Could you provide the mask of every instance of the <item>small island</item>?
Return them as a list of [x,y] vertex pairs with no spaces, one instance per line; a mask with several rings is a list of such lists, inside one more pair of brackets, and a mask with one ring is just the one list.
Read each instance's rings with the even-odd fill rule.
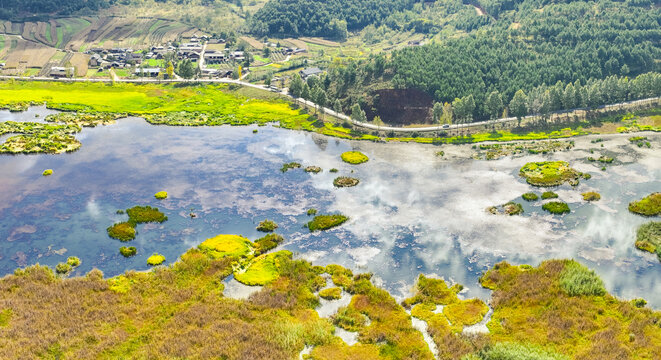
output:
[[347,221],[349,218],[341,214],[334,214],[332,215],[318,215],[314,217],[312,221],[308,222],[306,225],[311,232],[318,230],[326,230],[340,225]]
[[132,247],[120,247],[119,251],[121,255],[128,258],[129,257],[131,257],[137,254],[137,250],[136,247],[130,246]]
[[280,170],[284,173],[291,169],[300,168],[301,166],[301,164],[296,162],[292,162],[283,164]]
[[345,162],[351,164],[360,164],[368,161],[369,159],[367,156],[362,153],[358,151],[349,151],[341,154],[341,159]]
[[528,183],[534,186],[557,186],[567,182],[572,185],[578,185],[579,179],[583,174],[570,167],[568,163],[564,161],[547,161],[545,162],[534,162],[528,163],[521,168],[519,173],[521,177],[524,177]]
[[637,229],[637,233],[635,245],[638,249],[652,253],[657,255],[661,262],[661,222],[653,221],[642,225]]
[[559,197],[557,193],[551,191],[547,191],[547,192],[542,193],[541,198],[545,200],[548,199],[554,198],[558,198]]
[[628,208],[630,212],[645,216],[656,216],[661,214],[661,192],[655,192],[640,200],[634,201],[629,204]]
[[491,206],[486,210],[492,214],[503,214],[512,216],[513,215],[518,215],[524,212],[523,206],[519,203],[511,202],[502,205],[496,206]]
[[599,193],[592,191],[588,192],[586,192],[581,194],[583,198],[583,200],[590,202],[593,201],[597,201],[601,199],[601,195]]
[[538,200],[539,197],[536,193],[532,192],[528,192],[523,194],[522,193],[522,198],[527,201],[534,201]]
[[350,177],[341,176],[334,179],[333,184],[336,187],[352,187],[358,185],[360,181],[356,178]]
[[553,214],[561,215],[563,214],[570,213],[570,209],[568,205],[568,204],[565,203],[560,201],[554,201],[546,203],[542,207],[543,209]]
[[256,228],[256,230],[263,232],[272,232],[279,227],[278,226],[274,221],[266,219],[266,220],[261,221]]
[[134,225],[128,222],[121,222],[113,225],[107,228],[107,232],[110,237],[121,241],[126,242],[134,239],[137,233],[134,227]]
[[321,167],[315,166],[309,166],[305,167],[304,171],[308,173],[312,173],[316,174],[321,172],[322,171]]
[[161,200],[168,198],[168,193],[165,191],[162,191],[158,192],[154,195],[156,199]]

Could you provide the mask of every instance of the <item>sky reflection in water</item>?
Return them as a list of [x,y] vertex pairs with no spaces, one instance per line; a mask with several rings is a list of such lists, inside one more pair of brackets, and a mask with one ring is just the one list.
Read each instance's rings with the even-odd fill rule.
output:
[[[604,136],[607,148],[618,161],[604,172],[585,158],[605,151],[587,138],[576,139],[576,150],[547,156],[538,155],[492,161],[444,160],[435,156],[436,147],[411,144],[380,144],[347,141],[263,126],[256,135],[251,132],[256,127],[220,127],[198,128],[151,126],[139,119],[124,119],[114,125],[87,129],[77,136],[84,146],[73,154],[0,156],[0,273],[9,273],[19,266],[39,263],[53,266],[74,254],[83,260],[77,275],[97,267],[110,277],[130,269],[146,270],[146,258],[154,252],[164,254],[170,264],[189,248],[219,233],[234,233],[257,239],[256,224],[265,218],[276,220],[287,242],[282,246],[317,264],[339,263],[359,271],[372,271],[377,281],[397,296],[406,296],[419,273],[432,274],[466,285],[465,297],[490,295],[476,283],[481,273],[499,261],[537,264],[544,259],[573,257],[596,270],[613,293],[625,298],[644,297],[656,308],[661,308],[661,266],[656,257],[633,248],[636,226],[649,220],[628,213],[626,204],[661,188],[660,137],[653,135],[653,149],[633,148],[624,136]],[[520,194],[534,189],[518,177],[518,169],[527,162],[551,159],[568,160],[576,168],[594,176],[577,187],[563,186],[553,189],[572,207],[572,213],[563,217],[548,215],[541,210],[541,202],[524,203],[525,215],[508,217],[486,214],[485,207],[520,200]],[[138,237],[129,244],[138,248],[138,255],[126,260],[117,251],[124,244],[107,237],[106,227],[127,217],[115,212],[136,205],[159,206],[170,219],[163,224],[138,225]],[[301,226],[309,220],[305,210],[314,207],[322,213],[341,212],[351,217],[349,223],[328,232],[310,233]],[[338,155],[351,149],[364,151],[371,161],[357,166],[342,163]],[[28,112],[18,114],[0,113],[0,121],[42,118],[50,111],[35,107]],[[291,161],[323,167],[322,174],[308,174],[299,169],[280,173],[281,164]],[[349,175],[361,178],[360,186],[336,190],[332,184],[334,176]],[[594,189],[602,194],[602,201],[585,204],[579,193]],[[448,155],[471,152],[470,146],[446,147]],[[168,190],[170,198],[161,202],[153,198],[154,192]],[[50,167],[56,172],[45,179],[40,173]],[[191,211],[199,215],[195,220],[187,216]],[[341,170],[336,174],[327,172],[332,167]]]

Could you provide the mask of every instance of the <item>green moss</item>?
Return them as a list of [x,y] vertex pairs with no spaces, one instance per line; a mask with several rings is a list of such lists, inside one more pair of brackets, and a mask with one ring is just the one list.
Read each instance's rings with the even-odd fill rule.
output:
[[547,192],[542,193],[541,198],[544,199],[558,198],[559,197],[557,193],[551,191],[547,191]]
[[301,166],[301,164],[296,162],[292,162],[288,163],[285,163],[281,168],[281,172],[286,172],[291,169],[300,168]]
[[655,216],[661,214],[661,192],[657,192],[649,195],[640,200],[631,202],[628,207],[629,211],[640,215],[647,216]]
[[463,327],[479,323],[484,317],[489,310],[487,305],[481,299],[470,299],[468,300],[462,300],[449,304],[443,308],[443,313],[456,331],[461,331]]
[[365,326],[367,322],[367,318],[353,307],[341,307],[338,311],[332,318],[334,325],[346,330],[355,332],[361,330]]
[[157,253],[152,254],[147,260],[147,264],[151,266],[156,266],[162,264],[166,259],[164,256]]
[[318,215],[314,217],[312,221],[308,222],[307,225],[308,229],[312,232],[318,230],[326,230],[340,225],[347,221],[349,217],[339,214],[335,214],[331,215]]
[[291,258],[292,253],[288,251],[281,251],[274,253],[261,255],[251,261],[248,265],[245,271],[234,271],[234,278],[238,281],[246,285],[252,286],[265,285],[277,279],[279,275],[280,262],[282,258]]
[[53,174],[53,170],[51,169],[47,169],[43,171],[42,176],[49,176]]
[[248,255],[252,251],[253,245],[249,240],[241,236],[235,235],[219,235],[206,240],[198,246],[199,249],[216,259],[228,256],[234,256],[239,257]]
[[306,172],[311,173],[315,173],[315,174],[320,172],[323,170],[320,167],[316,166],[308,166],[303,170]]
[[356,151],[349,151],[341,154],[341,159],[345,162],[349,163],[350,164],[360,164],[368,161],[369,159],[367,156],[360,152]]
[[307,215],[309,216],[316,215],[318,211],[314,208],[311,208],[307,210]]
[[604,163],[612,163],[614,160],[614,158],[610,157],[604,155],[598,158],[598,161]]
[[527,192],[529,193],[524,193],[522,196],[523,199],[527,201],[534,201],[538,199],[539,198],[537,194],[533,192]]
[[120,247],[119,251],[121,255],[128,258],[129,257],[131,257],[137,254],[137,250],[136,247],[130,246],[132,247]]
[[342,176],[334,179],[333,184],[336,187],[352,187],[358,185],[360,181],[356,178]]
[[81,262],[79,258],[74,256],[72,256],[67,259],[67,264],[71,266],[71,267],[75,267],[79,266]]
[[168,193],[165,191],[162,191],[158,192],[154,195],[156,199],[162,200],[168,198]]
[[319,292],[319,296],[324,299],[329,300],[336,300],[341,298],[341,289],[338,287],[334,287],[330,288],[324,289]]
[[518,215],[524,212],[523,206],[521,204],[513,202],[509,202],[503,205],[495,206],[491,206],[487,208],[487,211],[492,214],[504,214],[512,216],[513,215]]
[[261,221],[256,228],[256,230],[263,232],[273,232],[276,228],[277,230],[278,226],[275,222],[271,220],[266,219],[262,221]]
[[154,208],[149,206],[134,206],[126,211],[129,217],[129,222],[133,224],[150,223],[162,223],[168,219],[158,208]]
[[570,213],[570,209],[569,207],[566,203],[558,201],[554,201],[545,204],[541,207],[545,210],[553,214],[561,214]]
[[601,199],[601,195],[599,193],[592,191],[590,192],[586,192],[581,194],[583,198],[583,200],[588,201],[597,201]]
[[661,262],[661,222],[653,221],[648,223],[640,225],[637,231],[635,246],[639,249],[648,252],[657,254]]
[[461,360],[570,360],[570,358],[562,354],[549,350],[545,350],[543,347],[531,344],[527,344],[504,342],[506,343],[498,343],[481,351],[473,357],[467,357]]
[[439,305],[447,305],[458,301],[457,294],[464,288],[460,285],[448,287],[444,280],[426,277],[421,274],[418,277],[416,284],[416,295],[403,301],[402,305],[407,308],[409,308],[413,305],[419,303],[427,303]]
[[71,265],[70,265],[67,263],[58,263],[55,269],[57,274],[65,274],[69,273],[72,269]]
[[136,235],[136,231],[133,224],[128,222],[121,222],[113,225],[107,228],[107,232],[110,237],[122,241],[129,241],[134,239]]
[[572,185],[577,185],[581,173],[571,168],[567,162],[561,161],[549,161],[545,162],[536,162],[528,163],[521,168],[519,174],[526,179],[529,184],[536,186],[556,186],[568,182]]
[[339,170],[335,168],[332,168],[328,171],[332,173],[337,173]]
[[284,239],[281,235],[275,234],[267,234],[267,235],[259,239],[254,242],[255,248],[255,255],[261,255],[274,248],[284,241]]

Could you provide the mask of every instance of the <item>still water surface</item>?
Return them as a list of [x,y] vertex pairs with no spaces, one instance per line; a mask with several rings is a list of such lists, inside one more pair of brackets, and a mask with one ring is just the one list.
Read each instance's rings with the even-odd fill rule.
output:
[[[287,241],[280,247],[320,265],[338,263],[359,271],[373,271],[377,283],[399,297],[406,296],[419,273],[432,274],[466,285],[464,296],[488,298],[490,292],[478,286],[479,275],[498,261],[537,264],[544,259],[572,257],[598,271],[610,291],[624,298],[645,297],[654,308],[661,308],[661,265],[654,255],[640,252],[633,247],[636,226],[649,220],[629,213],[626,204],[661,188],[661,136],[650,134],[652,149],[632,147],[625,136],[603,136],[604,143],[590,143],[595,137],[577,138],[575,150],[551,155],[535,155],[491,161],[469,160],[470,146],[445,147],[446,158],[436,157],[437,147],[413,144],[381,144],[345,141],[313,134],[262,126],[255,135],[252,127],[181,127],[151,126],[139,118],[121,119],[117,124],[84,130],[77,136],[84,146],[72,154],[0,156],[0,274],[11,273],[15,268],[37,263],[53,266],[71,256],[78,256],[83,263],[74,273],[83,274],[96,266],[110,277],[128,270],[147,270],[146,258],[156,251],[166,256],[168,264],[174,262],[186,250],[215,235],[224,233],[241,234],[253,240],[263,235],[254,229],[258,222],[266,218],[276,221]],[[518,169],[528,161],[568,160],[574,168],[594,175],[575,188],[567,185],[552,189],[571,206],[572,214],[552,217],[541,210],[542,201],[524,203],[525,215],[509,217],[486,214],[485,207],[520,199],[521,194],[535,189],[518,177]],[[115,212],[136,205],[158,206],[170,219],[163,224],[138,225],[138,237],[129,244],[138,248],[138,256],[127,259],[118,254],[118,248],[127,244],[108,238],[105,228],[127,217]],[[322,213],[342,212],[352,218],[344,226],[326,232],[310,233],[302,227],[310,218],[304,213],[311,207]],[[0,121],[36,121],[53,111],[34,107],[25,113],[0,112]],[[369,155],[370,162],[356,166],[343,163],[338,155],[353,148]],[[299,169],[281,173],[281,164],[292,161],[323,167],[321,174],[308,174]],[[334,189],[332,179],[345,174],[362,180],[356,188]],[[618,159],[604,171],[585,158],[607,153]],[[579,193],[591,190],[602,193],[602,201],[585,204]],[[155,200],[153,194],[164,189],[171,196],[165,201]],[[52,177],[41,177],[43,169],[54,169]],[[337,174],[327,172],[331,168],[340,169]]]

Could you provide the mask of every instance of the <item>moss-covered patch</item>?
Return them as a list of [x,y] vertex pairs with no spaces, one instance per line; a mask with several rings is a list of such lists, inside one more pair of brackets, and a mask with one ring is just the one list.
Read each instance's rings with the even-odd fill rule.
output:
[[345,330],[355,332],[362,330],[367,323],[368,318],[353,307],[346,306],[339,309],[337,313],[332,316],[333,324]]
[[234,271],[234,277],[237,281],[250,286],[265,285],[275,280],[279,275],[280,262],[282,258],[291,258],[292,254],[291,252],[285,250],[274,253],[261,255],[252,260],[244,271]]
[[522,194],[522,198],[527,201],[534,201],[539,199],[537,198],[539,198],[537,194],[533,192],[530,192]]
[[167,220],[167,216],[163,213],[157,208],[148,206],[136,206],[131,208],[126,211],[129,217],[129,222],[134,224],[149,223],[161,223]]
[[66,263],[72,267],[76,267],[80,265],[81,263],[80,259],[79,258],[75,256],[71,256],[70,258],[69,256]]
[[558,198],[559,197],[557,193],[551,191],[547,191],[543,193],[542,192],[541,198],[545,200],[546,199]]
[[318,210],[314,208],[311,208],[307,210],[306,214],[309,216],[316,215],[318,211]]
[[545,210],[553,214],[563,214],[570,213],[570,209],[568,205],[568,204],[565,203],[560,201],[554,201],[545,204],[541,207]]
[[310,173],[318,173],[322,171],[321,167],[315,166],[309,166],[305,167],[304,171]]
[[571,168],[567,162],[563,161],[548,161],[546,162],[534,162],[528,163],[521,168],[519,174],[526,179],[529,184],[536,186],[556,186],[568,182],[572,185],[577,185],[580,177],[581,173]]
[[590,192],[586,192],[581,194],[583,198],[583,200],[588,201],[597,201],[601,199],[601,195],[599,193],[592,191]]
[[345,162],[349,163],[350,164],[360,164],[368,161],[369,159],[367,156],[360,152],[356,151],[349,151],[341,154],[341,159]]
[[519,203],[511,202],[502,205],[496,206],[491,206],[486,210],[492,214],[496,214],[517,215],[522,214],[524,211],[523,206]]
[[9,134],[17,134],[7,139],[4,143],[0,144],[0,154],[5,153],[12,154],[27,153],[50,153],[54,154],[75,151],[81,146],[80,142],[72,135],[81,131],[81,127],[77,125],[55,125],[38,123],[6,121],[7,122],[0,122],[0,135]]
[[449,304],[443,308],[443,313],[452,325],[457,331],[461,331],[463,327],[475,324],[481,321],[489,310],[487,305],[481,299],[471,299],[467,300],[462,300]]
[[136,247],[131,246],[129,247],[120,247],[119,251],[121,255],[128,258],[129,257],[131,257],[137,254],[137,250]]
[[656,254],[661,262],[661,222],[652,221],[648,223],[640,225],[637,231],[635,246],[639,249],[645,251]]
[[136,235],[136,231],[133,224],[128,222],[121,222],[113,225],[107,228],[107,232],[110,237],[122,241],[129,241],[134,239]]
[[532,142],[518,143],[492,144],[482,144],[473,146],[477,151],[472,157],[476,159],[495,160],[502,157],[520,154],[545,154],[560,151],[564,151],[572,149],[574,146],[574,141],[530,141]]
[[214,237],[206,240],[198,246],[199,249],[216,259],[228,256],[234,256],[239,257],[248,255],[252,251],[253,245],[249,240],[241,236],[235,235],[218,235]]
[[655,216],[661,214],[661,192],[655,192],[645,197],[640,200],[629,203],[628,209],[632,212],[640,215],[647,216]]
[[333,184],[336,187],[352,187],[358,185],[360,181],[356,178],[350,177],[341,176],[334,179]]
[[0,327],[7,327],[13,315],[13,311],[9,308],[7,308],[0,311]]
[[499,343],[487,348],[475,355],[471,355],[461,360],[570,360],[570,357],[558,353],[552,350],[548,350],[536,345],[521,343],[505,342],[507,343]]
[[301,166],[301,164],[296,162],[292,162],[283,164],[280,170],[284,173],[291,169],[300,168]]
[[340,225],[347,221],[349,217],[339,214],[334,214],[332,215],[318,215],[314,217],[312,221],[308,222],[306,225],[311,232],[318,230],[326,230]]
[[574,261],[566,262],[564,269],[560,274],[560,287],[571,296],[602,296],[606,294],[606,291],[603,282],[596,274],[593,270],[589,270],[584,266]]
[[162,255],[157,253],[152,254],[147,260],[147,264],[151,266],[156,266],[162,264],[166,260],[165,256]]
[[271,220],[266,219],[262,221],[261,221],[256,228],[256,230],[263,232],[273,232],[276,228],[277,230],[278,226],[275,222]]
[[51,169],[47,169],[43,171],[42,176],[49,176],[53,174],[53,170]]
[[341,298],[341,288],[337,287],[332,287],[326,289],[320,290],[319,295],[322,298],[328,300],[336,300]]
[[58,263],[55,269],[57,274],[65,274],[69,273],[72,269],[72,266],[67,263]]
[[162,191],[158,192],[154,195],[156,199],[162,200],[168,198],[168,193],[165,191]]

